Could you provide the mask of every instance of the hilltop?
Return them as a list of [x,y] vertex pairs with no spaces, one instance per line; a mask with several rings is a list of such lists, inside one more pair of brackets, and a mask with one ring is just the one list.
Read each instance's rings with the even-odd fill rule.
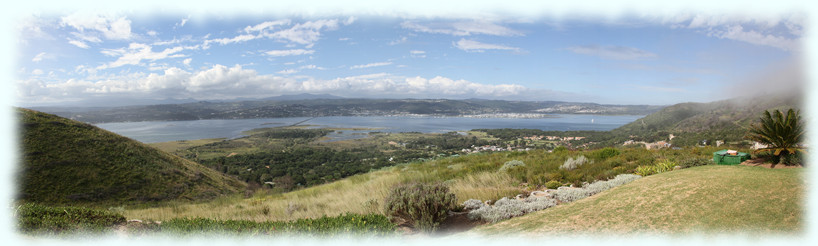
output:
[[760,97],[741,97],[707,103],[682,103],[669,106],[649,115],[611,131],[612,135],[623,136],[634,136],[650,142],[667,139],[669,135],[674,133],[675,137],[671,142],[675,145],[689,146],[694,145],[699,141],[707,139],[711,141],[722,140],[729,142],[741,141],[746,133],[746,129],[753,123],[757,122],[764,110],[785,110],[791,108],[799,109],[801,104],[801,97],[785,94],[779,94]]
[[26,109],[17,109],[21,130],[21,143],[23,159],[18,172],[19,198],[24,201],[54,204],[101,203],[119,203],[174,200],[204,200],[245,190],[244,183],[193,162],[85,123],[75,121],[44,113]]

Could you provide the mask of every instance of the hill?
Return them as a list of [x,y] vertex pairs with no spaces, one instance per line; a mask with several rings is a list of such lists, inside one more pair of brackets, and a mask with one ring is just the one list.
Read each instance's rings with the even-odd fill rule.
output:
[[804,173],[802,168],[782,169],[772,169],[742,166],[703,166],[649,176],[630,183],[569,204],[558,206],[535,213],[478,228],[475,232],[487,234],[524,233],[536,235],[566,233],[611,233],[634,232],[683,233],[742,233],[758,232],[799,233],[804,229],[805,223],[804,207],[806,187]]
[[138,142],[101,129],[91,125],[27,109],[18,109],[21,137],[23,159],[18,172],[19,198],[25,201],[54,204],[79,203],[118,203],[172,200],[176,199],[191,200],[211,199],[223,195],[244,191],[246,184],[193,162],[158,150]]
[[623,136],[636,136],[647,141],[667,140],[669,134],[673,134],[677,137],[671,141],[675,145],[688,146],[705,139],[710,140],[741,141],[746,133],[746,128],[758,121],[764,110],[772,110],[776,109],[785,110],[791,108],[799,109],[801,104],[801,97],[784,94],[777,95],[736,98],[708,103],[682,103],[666,107],[656,112],[611,131],[614,135]]

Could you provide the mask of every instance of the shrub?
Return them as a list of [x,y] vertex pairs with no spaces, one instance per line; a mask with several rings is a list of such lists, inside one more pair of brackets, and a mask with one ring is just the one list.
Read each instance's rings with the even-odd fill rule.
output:
[[604,181],[596,181],[582,188],[563,189],[556,192],[555,197],[559,200],[563,202],[572,202],[601,192],[630,182],[642,177],[638,175],[628,174],[620,174],[610,180]]
[[510,160],[512,161],[505,162],[501,168],[500,167],[499,171],[507,171],[514,168],[521,167],[525,167],[525,163],[521,161],[517,160]]
[[569,171],[575,169],[580,166],[588,162],[587,158],[586,157],[581,155],[582,156],[577,157],[577,159],[574,159],[570,157],[566,160],[562,166],[560,166],[560,169],[567,170]]
[[385,201],[385,210],[388,216],[402,218],[411,223],[418,229],[429,232],[436,230],[440,222],[446,219],[448,211],[452,209],[455,205],[455,195],[449,192],[449,188],[442,184],[432,184],[414,183],[408,184],[398,185],[391,190]]
[[663,160],[661,161],[654,166],[656,167],[655,169],[656,173],[660,173],[670,171],[674,170],[673,169],[676,165],[675,163],[669,160]]
[[688,159],[679,163],[680,168],[687,168],[691,167],[708,165],[712,163],[712,159],[702,158],[691,158],[693,159]]
[[485,205],[469,212],[467,216],[470,219],[475,220],[479,219],[490,222],[496,222],[528,213],[545,209],[552,207],[556,205],[556,200],[545,197],[529,197],[523,200],[511,199],[505,197],[495,202],[494,206]]
[[125,218],[120,214],[104,210],[99,210],[77,207],[52,207],[36,204],[27,203],[19,206],[16,211],[18,218],[19,229],[25,233],[60,234],[66,233],[89,232],[103,232],[111,229],[112,226],[126,222]]
[[484,207],[489,206],[480,200],[476,199],[469,199],[462,204],[463,208],[467,210],[475,210]]
[[636,168],[635,173],[637,175],[644,176],[642,177],[652,175],[656,173],[655,168],[655,166],[651,165],[649,166],[640,166]]
[[618,155],[620,154],[620,151],[615,148],[607,147],[595,152],[595,157],[600,160],[604,160]]
[[561,182],[554,180],[550,180],[552,181],[548,181],[545,185],[547,189],[555,189],[563,185],[561,184],[563,183],[559,183]]

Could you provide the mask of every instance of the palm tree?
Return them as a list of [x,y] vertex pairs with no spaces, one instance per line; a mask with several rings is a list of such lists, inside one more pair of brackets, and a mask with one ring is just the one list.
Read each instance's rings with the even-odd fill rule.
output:
[[751,140],[759,142],[768,146],[767,148],[758,149],[753,153],[766,152],[772,152],[774,156],[778,157],[779,163],[783,163],[786,157],[791,154],[795,154],[796,151],[804,151],[798,145],[801,141],[804,134],[803,124],[800,121],[799,111],[794,111],[793,109],[789,109],[785,117],[779,110],[775,110],[772,114],[765,110],[764,114],[760,119],[762,124],[751,126],[749,134],[747,138]]

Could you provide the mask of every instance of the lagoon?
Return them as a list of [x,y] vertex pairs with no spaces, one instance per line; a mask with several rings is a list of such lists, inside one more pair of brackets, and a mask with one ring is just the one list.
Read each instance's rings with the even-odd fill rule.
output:
[[144,143],[148,143],[213,138],[232,138],[241,137],[243,131],[259,128],[288,126],[294,124],[305,125],[321,128],[366,128],[372,130],[345,130],[340,133],[336,132],[329,135],[331,140],[353,139],[365,137],[367,132],[407,132],[440,133],[455,131],[465,131],[482,128],[492,129],[501,128],[534,129],[553,131],[561,131],[584,130],[607,131],[644,117],[644,115],[596,115],[559,114],[546,118],[479,118],[457,117],[409,116],[344,116],[276,118],[244,119],[226,119],[183,121],[156,121],[107,123],[95,124],[99,127]]

